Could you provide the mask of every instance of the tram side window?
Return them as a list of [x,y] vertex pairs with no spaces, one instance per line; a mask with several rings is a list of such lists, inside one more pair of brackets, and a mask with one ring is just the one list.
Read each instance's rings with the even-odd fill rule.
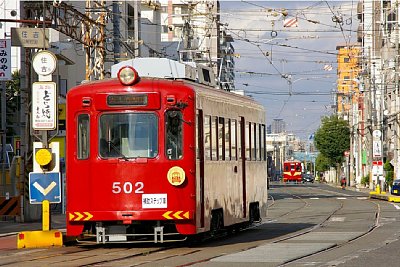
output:
[[205,159],[211,160],[211,132],[210,121],[211,117],[209,116],[204,116],[204,147]]
[[166,152],[168,159],[174,160],[181,159],[183,155],[183,146],[182,119],[182,115],[181,111],[173,110],[168,110],[166,113],[165,125],[166,131]]
[[77,158],[80,159],[87,159],[89,156],[90,143],[89,137],[90,139],[89,130],[89,115],[87,114],[80,114],[79,116],[78,114],[77,125]]
[[231,159],[233,160],[237,160],[237,140],[236,131],[237,127],[236,126],[237,124],[235,119],[232,119],[231,122],[231,128],[230,132],[231,136]]
[[254,131],[255,141],[254,145],[255,155],[255,160],[259,161],[260,159],[261,161],[261,156],[260,151],[261,153],[260,146],[260,129],[259,124],[255,123],[254,126]]
[[238,158],[241,159],[242,159],[242,134],[243,124],[241,120],[239,120],[237,126],[238,126],[237,133],[237,137],[238,143],[237,141],[238,154]]
[[246,160],[250,160],[251,154],[251,123],[246,123],[245,126],[246,127],[245,130],[245,156]]
[[218,137],[218,126],[217,128],[218,122],[218,118],[214,116],[211,119],[211,146],[212,146],[211,150],[212,154],[211,156],[211,160],[218,160],[218,141],[217,143]]
[[230,121],[232,120],[228,119],[225,119],[225,129],[224,133],[225,143],[225,160],[231,160],[231,142]]
[[225,151],[224,134],[225,136],[224,128],[225,122],[224,124],[225,119],[221,117],[219,117],[218,120],[218,148],[219,159],[221,160],[225,160]]
[[251,149],[251,160],[255,161],[256,159],[257,161],[256,154],[256,124],[254,123],[250,123],[251,137],[251,141],[250,139],[251,145],[250,143]]
[[265,125],[263,124],[261,125],[260,126],[260,137],[261,155],[261,159],[262,161],[266,161],[266,138]]

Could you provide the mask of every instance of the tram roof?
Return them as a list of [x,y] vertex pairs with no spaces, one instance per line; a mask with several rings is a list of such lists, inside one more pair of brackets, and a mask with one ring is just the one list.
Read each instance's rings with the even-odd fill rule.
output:
[[118,72],[122,67],[129,66],[133,67],[138,73],[140,77],[148,77],[168,79],[184,79],[215,87],[216,85],[216,79],[214,74],[212,68],[192,62],[180,62],[165,58],[134,58],[115,64],[111,67],[111,76],[116,78]]

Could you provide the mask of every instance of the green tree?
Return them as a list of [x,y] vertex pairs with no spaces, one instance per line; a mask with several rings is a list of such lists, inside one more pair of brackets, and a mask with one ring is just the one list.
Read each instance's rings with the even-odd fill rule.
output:
[[17,112],[20,108],[20,75],[19,71],[14,71],[12,74],[12,80],[7,81],[6,84],[6,112],[7,136],[9,139],[14,135],[16,134],[14,130],[13,124],[15,124],[16,120],[15,120]]
[[338,171],[340,166],[344,160],[344,152],[349,150],[350,146],[350,130],[348,122],[340,118],[336,115],[331,115],[333,116],[323,118],[321,126],[315,134],[314,143],[319,152],[320,152],[321,156],[325,158],[327,162],[330,166],[336,166]]
[[331,167],[331,163],[330,163],[329,159],[325,158],[321,153],[319,153],[316,159],[316,171],[321,172],[323,172],[327,170]]
[[386,182],[388,185],[392,185],[393,184],[394,168],[390,162],[391,161],[386,161],[383,167],[385,171],[385,178]]

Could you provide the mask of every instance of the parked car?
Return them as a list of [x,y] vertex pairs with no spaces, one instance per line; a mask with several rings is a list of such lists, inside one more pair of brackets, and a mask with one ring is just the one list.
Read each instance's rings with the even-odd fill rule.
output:
[[305,182],[309,182],[314,183],[315,178],[314,177],[312,174],[303,174],[302,176],[302,180],[303,184]]
[[400,195],[400,179],[397,179],[393,181],[393,184],[391,190],[391,194],[394,195]]

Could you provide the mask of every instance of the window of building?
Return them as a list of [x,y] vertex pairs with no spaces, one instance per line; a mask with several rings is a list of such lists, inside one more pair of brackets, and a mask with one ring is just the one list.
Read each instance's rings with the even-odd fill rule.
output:
[[177,6],[173,7],[173,14],[181,14],[181,7],[180,6]]

